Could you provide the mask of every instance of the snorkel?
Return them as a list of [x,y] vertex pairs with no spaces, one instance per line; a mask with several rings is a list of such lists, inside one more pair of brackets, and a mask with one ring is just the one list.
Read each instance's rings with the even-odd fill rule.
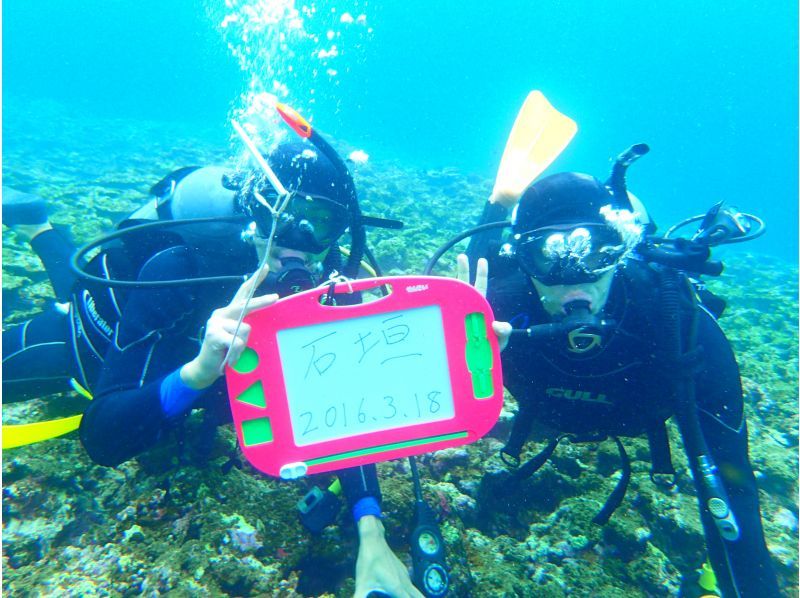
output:
[[353,278],[357,276],[360,263],[364,257],[366,246],[366,236],[364,228],[364,220],[360,211],[355,185],[352,176],[343,160],[333,148],[309,122],[293,108],[281,102],[276,102],[275,107],[282,118],[300,137],[309,141],[328,159],[346,182],[347,186],[346,190],[350,198],[348,209],[350,216],[350,231],[352,242],[349,257],[343,269],[343,273],[346,277]]
[[632,146],[617,156],[613,165],[611,174],[605,183],[606,188],[609,190],[616,200],[619,208],[625,208],[632,212],[636,211],[633,206],[627,189],[625,177],[629,166],[650,151],[649,145],[642,143]]

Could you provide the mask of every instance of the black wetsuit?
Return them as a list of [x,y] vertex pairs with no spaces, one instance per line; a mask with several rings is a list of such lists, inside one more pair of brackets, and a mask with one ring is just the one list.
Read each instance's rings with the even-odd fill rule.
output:
[[[604,340],[602,346],[584,354],[570,352],[564,339],[543,342],[514,336],[503,354],[504,384],[518,401],[521,412],[559,432],[581,435],[637,436],[655,429],[675,412],[673,372],[662,363],[660,343],[662,325],[659,308],[658,279],[650,266],[636,260],[617,270],[604,315],[618,324]],[[776,578],[763,537],[757,487],[748,456],[747,431],[739,372],[731,347],[713,317],[703,307],[697,307],[697,345],[701,347],[702,361],[695,379],[699,422],[712,457],[719,469],[742,535],[736,541],[727,543],[727,553],[705,508],[702,515],[709,554],[724,596],[749,596],[770,597],[778,595]],[[501,279],[490,279],[488,296],[496,318],[519,328],[550,322],[529,279],[517,272]]]
[[[46,267],[59,301],[70,301],[68,310],[51,309],[25,323],[3,331],[3,402],[12,402],[69,390],[70,378],[91,390],[94,397],[81,420],[80,438],[91,458],[101,465],[115,466],[152,447],[172,429],[180,425],[182,417],[168,418],[161,408],[160,389],[164,378],[197,355],[202,341],[202,330],[213,310],[228,304],[241,283],[125,290],[83,284],[72,275],[67,266],[74,247],[57,231],[47,231],[34,238],[32,245]],[[88,269],[98,276],[145,280],[185,279],[200,276],[226,276],[251,273],[257,265],[254,251],[236,238],[227,250],[216,245],[213,252],[201,252],[179,243],[174,236],[166,235],[153,240],[133,239],[125,246],[116,246],[94,258]],[[346,497],[351,505],[366,495],[381,499],[374,465],[340,472]],[[192,408],[205,408],[207,420],[218,424],[232,421],[223,377],[199,395]],[[257,292],[261,294],[271,292],[269,277]]]

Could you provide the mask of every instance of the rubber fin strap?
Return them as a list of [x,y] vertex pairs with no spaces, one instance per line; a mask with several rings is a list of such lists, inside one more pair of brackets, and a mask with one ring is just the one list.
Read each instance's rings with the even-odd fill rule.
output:
[[578,127],[573,120],[557,111],[540,91],[532,91],[527,97],[514,123],[503,154],[490,201],[509,207],[515,205],[524,189],[558,157],[576,134]]
[[518,411],[515,415],[512,422],[512,429],[507,442],[501,451],[501,456],[506,455],[518,465],[521,452],[533,427],[535,412],[530,403],[526,401],[520,401],[518,404]]
[[567,437],[562,435],[551,439],[545,448],[512,473],[512,479],[516,481],[521,481],[531,476],[543,466],[550,458],[562,439]]
[[607,499],[601,510],[592,520],[592,522],[601,525],[605,525],[623,500],[627,490],[631,475],[631,469],[630,460],[624,447],[618,437],[614,436],[613,439],[617,446],[622,465],[622,474],[614,489]]
[[[618,449],[622,466],[622,475],[600,511],[592,520],[595,524],[604,525],[621,503],[627,491],[631,475],[630,460],[621,441],[615,436],[613,437]],[[537,454],[521,466],[511,474],[511,480],[518,483],[530,477],[544,465],[551,457],[561,440],[569,436],[561,435],[550,440],[548,444]],[[583,441],[593,441],[596,439],[588,438]],[[574,442],[582,442],[577,437]]]
[[[2,449],[8,449],[23,446],[61,436],[78,429],[83,414],[63,418],[27,424],[2,425]],[[76,392],[77,392],[91,401],[92,397],[88,390],[73,379],[71,383]]]

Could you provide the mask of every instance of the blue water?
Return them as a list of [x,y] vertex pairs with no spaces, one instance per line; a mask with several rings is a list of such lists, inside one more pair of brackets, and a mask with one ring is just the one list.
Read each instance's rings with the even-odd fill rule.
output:
[[[798,122],[797,5],[793,3],[593,1],[451,1],[317,2],[313,13],[304,15],[304,31],[321,39],[271,51],[242,71],[225,44],[237,36],[229,28],[225,39],[219,25],[228,11],[223,3],[99,0],[8,0],[3,3],[3,120],[12,121],[15,107],[32,98],[52,98],[72,112],[96,116],[194,123],[214,127],[222,145],[229,139],[228,116],[243,107],[242,92],[267,63],[287,86],[287,101],[302,109],[323,131],[363,149],[377,160],[391,159],[423,169],[451,166],[490,178],[495,173],[510,126],[529,89],[541,89],[558,109],[579,122],[579,134],[550,170],[582,170],[604,178],[612,157],[632,143],[647,141],[653,151],[630,171],[630,185],[662,226],[705,209],[720,199],[764,217],[771,232],[750,248],[797,261]],[[322,62],[309,51],[337,44],[339,55]],[[366,16],[366,23],[342,24],[342,13]],[[328,44],[327,30],[340,34]],[[251,35],[249,48],[262,43]]]

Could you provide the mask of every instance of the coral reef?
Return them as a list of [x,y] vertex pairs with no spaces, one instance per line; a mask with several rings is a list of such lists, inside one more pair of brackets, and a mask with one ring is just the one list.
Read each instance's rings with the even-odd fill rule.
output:
[[[356,540],[354,527],[345,513],[319,536],[312,536],[300,526],[294,505],[307,492],[308,482],[285,483],[263,477],[248,466],[230,467],[236,439],[230,426],[218,429],[210,455],[200,458],[196,449],[172,437],[150,452],[113,469],[97,466],[88,459],[75,434],[3,453],[3,591],[5,596],[54,595],[349,596],[352,592]],[[501,420],[489,436],[470,446],[440,451],[420,457],[424,492],[441,521],[456,596],[676,596],[682,574],[693,571],[704,561],[704,543],[688,471],[681,460],[678,433],[670,428],[678,474],[675,488],[663,488],[650,482],[648,447],[644,439],[625,440],[634,468],[627,498],[603,528],[591,522],[617,481],[619,461],[614,443],[560,445],[553,458],[531,479],[515,487],[503,485],[505,467],[497,456],[517,405],[509,395]],[[4,125],[4,183],[47,198],[55,224],[68,228],[77,242],[86,241],[146,200],[149,186],[177,166],[223,162],[227,152],[214,143],[212,133],[153,123],[78,119],[57,106],[37,105],[16,111]],[[797,266],[740,251],[726,256],[727,272],[709,285],[729,302],[721,324],[732,341],[742,368],[750,430],[751,456],[760,487],[765,534],[785,593],[798,595]],[[395,163],[352,164],[365,213],[402,219],[404,231],[369,230],[370,243],[386,273],[420,272],[439,243],[475,223],[492,183],[451,169],[436,171],[413,170]],[[27,246],[11,231],[3,230],[3,321],[6,326],[27,318],[53,299],[44,271]],[[380,464],[386,522],[391,545],[407,564],[413,501],[407,465],[403,461]],[[76,413],[83,400],[63,395],[3,407],[3,423],[16,423]],[[196,413],[188,421],[187,439],[201,427]],[[440,271],[453,269],[455,250],[442,259]],[[522,457],[535,455],[544,444],[531,441]]]

